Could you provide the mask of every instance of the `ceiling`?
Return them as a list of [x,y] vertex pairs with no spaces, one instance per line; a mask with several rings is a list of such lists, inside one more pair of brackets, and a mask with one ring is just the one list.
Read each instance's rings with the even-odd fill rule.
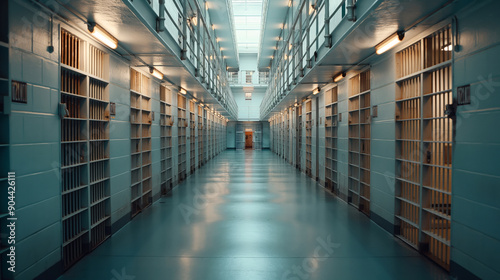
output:
[[235,45],[236,39],[234,35],[234,26],[232,18],[232,5],[231,0],[211,0],[207,1],[210,18],[214,25],[215,33],[218,39],[219,39],[219,43],[222,49],[223,55],[225,57],[227,65],[232,71],[236,71],[239,67],[239,63],[238,52],[237,46]]
[[285,20],[287,14],[288,6],[288,0],[264,0],[263,6],[264,4],[263,24],[263,28],[260,41],[261,43],[259,48],[258,65],[258,70],[267,70],[266,68],[270,65],[271,57],[275,50],[276,44],[282,30],[281,29],[282,24]]
[[258,52],[261,29],[262,11],[262,0],[231,0],[233,5],[233,18],[235,26],[236,38],[239,53],[256,53]]

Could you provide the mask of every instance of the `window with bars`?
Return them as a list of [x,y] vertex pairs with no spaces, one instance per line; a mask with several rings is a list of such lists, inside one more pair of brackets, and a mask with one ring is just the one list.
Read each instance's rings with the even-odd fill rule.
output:
[[239,83],[238,78],[238,74],[240,73],[236,72],[231,72],[227,73],[229,74],[229,83],[233,84],[237,84]]
[[259,84],[266,84],[268,83],[269,73],[270,72],[259,72]]
[[246,71],[245,78],[246,85],[247,84],[252,84],[253,71]]

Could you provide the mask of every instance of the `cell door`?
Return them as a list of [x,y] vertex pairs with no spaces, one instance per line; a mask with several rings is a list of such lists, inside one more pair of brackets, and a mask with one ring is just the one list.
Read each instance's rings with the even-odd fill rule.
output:
[[251,132],[245,132],[245,149],[252,149],[253,147],[253,132],[249,131]]
[[451,27],[447,26],[396,54],[398,80],[396,82],[396,125],[397,129],[396,150],[397,159],[396,178],[396,219],[399,229],[396,234],[403,240],[415,248],[423,252],[446,269],[449,269],[450,259],[451,195],[453,121],[444,114],[446,105],[453,103],[452,88],[452,48]]
[[236,149],[244,149],[245,147],[245,135],[243,131],[236,131]]
[[301,169],[301,160],[302,140],[302,105],[298,105],[296,109],[296,166],[300,171]]
[[258,150],[262,148],[262,132],[260,131],[255,131],[253,140],[254,140],[253,144],[253,148]]

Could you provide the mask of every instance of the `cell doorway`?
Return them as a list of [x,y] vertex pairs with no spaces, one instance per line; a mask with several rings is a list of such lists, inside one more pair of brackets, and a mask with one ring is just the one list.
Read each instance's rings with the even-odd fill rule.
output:
[[253,149],[253,131],[245,131],[245,149]]

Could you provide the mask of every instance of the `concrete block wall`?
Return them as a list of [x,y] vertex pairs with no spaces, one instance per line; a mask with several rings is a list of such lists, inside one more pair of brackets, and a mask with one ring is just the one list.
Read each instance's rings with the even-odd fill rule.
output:
[[497,126],[500,115],[500,41],[498,14],[500,2],[491,1],[475,1],[467,8],[457,14],[460,51],[455,53],[454,74],[454,86],[471,85],[471,104],[458,107],[455,139],[453,152],[452,221],[451,244],[452,273],[464,269],[483,279],[500,279],[500,257],[498,253],[500,249],[500,174],[499,162],[500,154],[500,131]]
[[395,85],[394,81],[395,73],[395,58],[393,52],[382,56],[372,65],[370,70],[371,76],[371,106],[378,106],[378,116],[372,118],[371,127],[371,150],[370,165],[371,169],[370,176],[370,206],[371,218],[389,232],[394,233],[395,195],[395,168],[396,164],[395,157],[395,133],[396,129],[395,114]]
[[[86,34],[80,32],[55,18],[53,22],[53,33],[50,32],[50,17],[31,1],[25,0],[11,1],[3,1],[0,7],[8,7],[8,45],[2,37],[2,58],[8,58],[8,71],[1,71],[0,80],[5,74],[9,81],[18,81],[27,83],[27,104],[10,102],[9,92],[4,93],[8,96],[5,115],[1,111],[0,124],[9,130],[0,136],[0,149],[2,160],[0,171],[16,171],[16,216],[18,220],[16,231],[16,273],[12,274],[3,269],[7,260],[6,252],[2,250],[2,279],[53,279],[62,273],[62,208],[60,163],[61,153],[61,121],[58,107],[60,102],[59,31],[61,27],[68,28],[78,36],[95,45],[99,44]],[[131,177],[130,104],[130,74],[131,62],[110,53],[109,93],[110,101],[116,104],[116,115],[111,117],[109,125],[110,173],[110,194],[111,230],[113,234],[130,220]],[[152,185],[153,202],[160,197],[161,166],[160,115],[160,81],[150,76],[151,109],[155,116],[151,126],[152,140]],[[177,145],[177,120],[172,130],[173,185],[177,184]],[[177,87],[172,86],[172,118],[177,119]],[[52,37],[54,49],[52,53],[46,51]],[[189,172],[189,141],[187,147],[187,164]],[[3,173],[0,182],[3,186],[6,181]],[[137,69],[149,75],[145,69]],[[191,139],[197,141],[196,136]]]
[[110,195],[112,232],[115,232],[130,220],[131,204],[130,206],[131,194],[130,186],[131,184],[131,159],[130,150],[131,144],[130,137],[131,133],[130,116],[130,66],[125,62],[113,56],[110,56],[110,65],[113,65],[113,71],[110,71],[110,82],[109,86],[110,102],[116,103],[116,115],[111,118],[110,124]]
[[[61,219],[60,170],[59,160],[60,156],[60,120],[58,115],[59,91],[58,45],[56,43],[54,53],[49,53],[46,49],[50,37],[49,18],[37,13],[37,9],[20,1],[10,1],[8,9],[9,19],[9,39],[10,43],[9,56],[9,79],[27,83],[27,103],[10,103],[9,126],[9,148],[11,156],[9,170],[16,172],[16,215],[18,219],[16,225],[16,264],[14,276],[18,279],[32,279],[60,262],[62,237]],[[2,267],[6,265],[6,255],[2,252]],[[58,42],[58,36],[56,32],[52,37],[54,41]],[[3,277],[13,276],[4,270]]]

